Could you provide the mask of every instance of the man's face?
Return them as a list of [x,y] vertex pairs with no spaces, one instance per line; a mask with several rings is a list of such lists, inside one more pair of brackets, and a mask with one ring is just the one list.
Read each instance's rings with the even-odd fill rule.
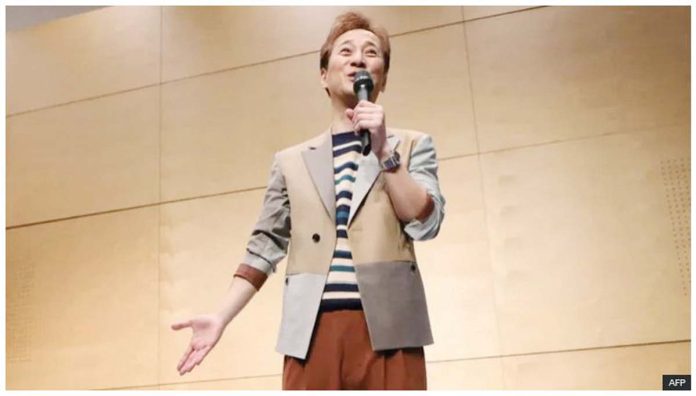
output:
[[357,102],[353,89],[354,74],[359,70],[364,69],[368,71],[372,77],[374,87],[371,99],[375,101],[380,91],[384,91],[386,76],[384,72],[384,63],[383,52],[378,37],[370,31],[362,29],[356,29],[345,32],[335,39],[329,59],[327,69],[321,69],[321,82],[323,87],[328,89],[332,97],[342,99],[344,103],[349,104],[352,108]]

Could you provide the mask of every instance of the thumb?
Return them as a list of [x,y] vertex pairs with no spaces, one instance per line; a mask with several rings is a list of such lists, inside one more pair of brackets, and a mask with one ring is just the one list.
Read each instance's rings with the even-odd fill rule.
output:
[[345,110],[345,114],[348,118],[352,120],[354,114],[354,110],[349,108]]
[[186,321],[174,323],[171,325],[171,329],[176,330],[187,327],[190,327],[192,323],[191,320],[187,320],[189,321]]

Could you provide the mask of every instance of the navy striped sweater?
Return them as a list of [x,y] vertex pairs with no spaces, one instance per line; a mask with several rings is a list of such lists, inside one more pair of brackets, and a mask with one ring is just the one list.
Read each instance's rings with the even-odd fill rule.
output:
[[347,225],[352,199],[352,192],[358,168],[357,160],[360,154],[361,145],[359,136],[352,131],[332,134],[333,159],[336,200],[336,244],[327,280],[322,296],[320,310],[327,311],[342,309],[361,309],[361,301],[353,263],[351,250],[349,245]]

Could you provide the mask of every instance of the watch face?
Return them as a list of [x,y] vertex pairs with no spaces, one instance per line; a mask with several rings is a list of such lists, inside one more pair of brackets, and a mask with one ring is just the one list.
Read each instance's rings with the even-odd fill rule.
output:
[[399,158],[400,160],[400,154],[396,151],[394,151],[392,155],[382,162],[382,169],[386,170],[390,170],[394,169],[398,167],[400,163]]

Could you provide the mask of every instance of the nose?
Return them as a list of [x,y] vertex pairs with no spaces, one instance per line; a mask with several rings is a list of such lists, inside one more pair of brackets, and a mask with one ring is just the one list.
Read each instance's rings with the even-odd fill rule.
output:
[[350,61],[351,66],[358,68],[366,68],[365,60],[363,54],[359,51],[355,51],[352,56],[351,59],[351,63]]

